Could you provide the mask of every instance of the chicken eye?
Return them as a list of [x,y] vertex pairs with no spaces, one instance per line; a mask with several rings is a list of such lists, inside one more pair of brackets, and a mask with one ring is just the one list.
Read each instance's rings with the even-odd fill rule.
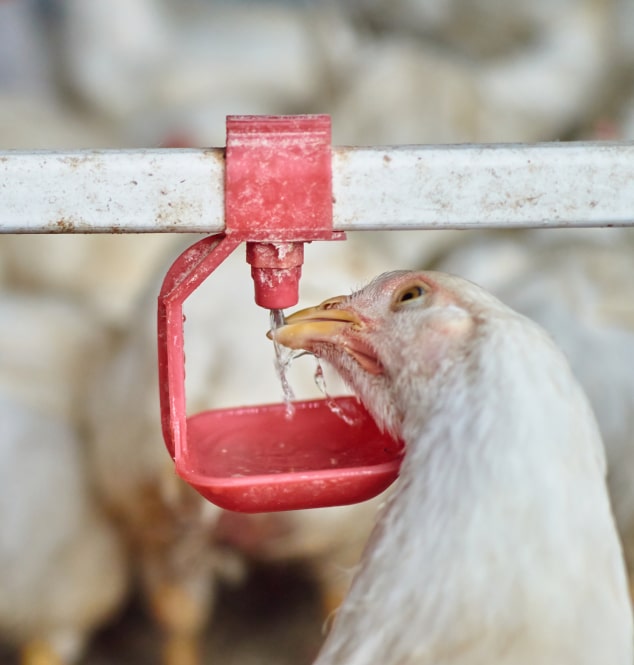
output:
[[418,299],[425,295],[426,290],[421,284],[415,284],[409,286],[398,293],[394,301],[394,306],[397,307],[410,301]]

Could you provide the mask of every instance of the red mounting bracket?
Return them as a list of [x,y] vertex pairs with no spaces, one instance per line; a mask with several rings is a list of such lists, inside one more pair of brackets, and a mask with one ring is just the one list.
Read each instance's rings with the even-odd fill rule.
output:
[[298,299],[298,288],[303,260],[303,243],[307,241],[344,239],[346,234],[332,230],[331,124],[329,115],[311,116],[228,116],[227,122],[226,168],[225,173],[225,220],[227,237],[247,241],[247,261],[252,265],[256,304],[271,309],[281,309],[295,305]]

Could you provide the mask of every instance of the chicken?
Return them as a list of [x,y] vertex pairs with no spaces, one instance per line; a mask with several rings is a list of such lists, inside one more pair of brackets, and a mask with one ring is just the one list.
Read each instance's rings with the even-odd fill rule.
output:
[[95,504],[82,463],[81,442],[71,426],[63,420],[38,411],[0,391],[0,522],[3,528],[0,543],[0,636],[22,649],[24,665],[54,665],[77,662],[90,635],[118,609],[126,591],[126,572],[124,548],[112,526]]
[[83,397],[93,378],[92,371],[107,352],[110,341],[109,333],[82,307],[63,297],[47,295],[34,295],[15,290],[0,291],[0,389],[39,411],[76,425],[83,425],[84,413]]
[[337,297],[287,317],[285,325],[270,334],[281,344],[310,351],[334,365],[382,427],[405,441],[406,451],[400,477],[370,537],[357,572],[316,664],[483,665],[593,665],[600,662],[631,665],[634,633],[623,558],[607,494],[603,448],[594,415],[565,358],[542,329],[470,282],[444,273],[403,271],[384,274],[350,297]]
[[136,301],[145,288],[148,276],[173,248],[176,243],[169,234],[112,235],[98,234],[42,235],[7,235],[0,238],[0,254],[3,260],[7,283],[12,287],[40,293],[60,294],[66,297],[71,297],[109,325],[124,327],[131,317]]
[[358,9],[359,35],[355,51],[335,70],[341,81],[332,109],[336,143],[376,145],[430,143],[535,141],[556,139],[572,131],[596,109],[582,100],[602,100],[606,90],[606,72],[614,67],[615,44],[613,14],[604,2],[593,0],[563,0],[554,7],[552,3],[501,3],[497,0],[466,0],[433,2],[381,0],[347,0],[346,6]]
[[24,665],[56,665],[76,662],[92,633],[110,618],[123,602],[127,589],[127,559],[124,544],[92,492],[78,423],[80,415],[77,405],[91,361],[104,341],[101,331],[82,310],[60,299],[4,293],[0,297],[0,408],[0,639],[21,649]]
[[[221,510],[203,499],[175,475],[172,461],[166,451],[162,439],[158,401],[156,336],[154,311],[156,297],[154,292],[145,309],[141,308],[99,369],[88,397],[88,425],[91,461],[99,495],[116,517],[128,539],[140,586],[151,615],[158,623],[165,637],[162,647],[162,661],[170,665],[189,665],[200,661],[200,636],[208,618],[214,593],[216,561],[211,547],[214,526]],[[197,395],[193,389],[189,396],[196,405]]]

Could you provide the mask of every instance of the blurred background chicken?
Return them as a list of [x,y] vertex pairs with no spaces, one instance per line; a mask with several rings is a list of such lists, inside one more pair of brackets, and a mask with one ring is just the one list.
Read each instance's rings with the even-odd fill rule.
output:
[[[0,148],[152,147],[162,145],[224,145],[224,117],[230,113],[331,113],[335,144],[372,144],[514,140],[518,141],[634,137],[634,51],[631,35],[633,0],[540,0],[529,5],[488,0],[349,0],[336,4],[309,0],[300,4],[279,0],[108,0],[6,0],[0,3]],[[91,464],[81,466],[83,482],[115,514],[152,614],[163,628],[159,632],[131,605],[118,624],[108,623],[84,659],[87,665],[158,662],[160,648],[184,662],[204,643],[204,655],[240,665],[310,663],[322,635],[323,614],[311,606],[311,585],[292,576],[298,560],[319,580],[320,596],[330,608],[346,590],[358,553],[372,525],[376,504],[346,509],[246,517],[215,511],[175,481],[158,427],[154,358],[154,300],[162,272],[179,251],[196,239],[151,235],[131,236],[0,236],[0,283],[25,298],[25,307],[38,309],[32,295],[60,298],[82,309],[106,340],[96,376],[78,370],[54,385],[77,388],[67,423]],[[188,303],[188,391],[190,411],[281,399],[265,332],[269,316],[254,306],[248,270],[240,251]],[[484,247],[500,242],[506,249],[493,265],[504,283],[511,267],[525,266],[526,285],[534,281],[529,262],[554,241],[564,248],[574,235],[545,230],[529,242],[511,233],[386,232],[350,235],[346,242],[307,245],[301,300],[315,303],[346,285],[352,290],[383,269],[429,266],[453,255],[466,275]],[[599,367],[586,364],[587,384],[604,385],[610,431],[628,431],[627,384],[616,361]],[[6,387],[6,398],[21,404],[25,394],[49,393],[47,399],[60,400],[54,389],[43,388],[35,371]],[[303,357],[292,366],[291,383],[299,397],[315,394],[313,360]],[[44,337],[61,352],[44,360],[57,373],[67,352],[62,339]],[[604,245],[610,232],[596,234],[586,242],[588,257]],[[625,462],[618,492],[627,497],[631,484]],[[227,590],[219,580],[243,578],[245,585]],[[16,311],[14,323],[27,332],[33,324]],[[21,641],[10,629],[0,639],[15,644]],[[327,389],[336,394],[341,386],[329,375]],[[23,345],[43,343],[22,331]],[[0,647],[0,664],[11,663]],[[626,293],[622,283],[612,293]]]
[[127,590],[127,555],[124,544],[99,503],[88,478],[82,432],[78,426],[77,404],[89,378],[91,364],[105,349],[107,339],[84,311],[61,299],[0,291],[0,525],[0,636],[22,651],[22,662],[29,665],[69,665],[78,661],[94,631],[120,609]]

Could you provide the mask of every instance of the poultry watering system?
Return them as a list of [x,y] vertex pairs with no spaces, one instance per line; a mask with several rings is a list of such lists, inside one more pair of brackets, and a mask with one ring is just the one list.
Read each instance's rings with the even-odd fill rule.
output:
[[[304,241],[343,239],[343,233],[333,231],[330,144],[330,120],[327,116],[301,117],[228,117],[225,162],[225,233],[205,238],[183,252],[168,271],[158,298],[159,379],[163,433],[178,474],[217,506],[240,511],[270,511],[344,504],[368,499],[386,488],[398,474],[401,446],[379,430],[359,404],[354,419],[342,420],[332,410],[328,399],[303,401],[288,412],[285,403],[233,409],[211,410],[186,418],[182,303],[240,243],[247,242],[246,255],[254,282],[256,303],[275,312],[297,304]],[[346,397],[348,409],[356,402]]]
[[305,242],[344,240],[345,232],[396,229],[454,229],[634,226],[634,142],[372,147],[332,147],[329,116],[295,116],[228,116],[226,148],[191,149],[0,152],[0,232],[11,233],[203,232],[209,235],[182,252],[167,272],[158,299],[158,356],[161,420],[165,442],[179,476],[215,504],[234,511],[263,512],[348,504],[371,498],[389,486],[398,475],[403,445],[380,431],[364,408],[351,397],[335,398],[339,408],[355,415],[342,420],[328,399],[295,402],[291,413],[285,403],[212,410],[186,416],[183,303],[241,243],[245,243],[258,305],[274,312],[273,320],[283,320],[282,310],[296,305]]

